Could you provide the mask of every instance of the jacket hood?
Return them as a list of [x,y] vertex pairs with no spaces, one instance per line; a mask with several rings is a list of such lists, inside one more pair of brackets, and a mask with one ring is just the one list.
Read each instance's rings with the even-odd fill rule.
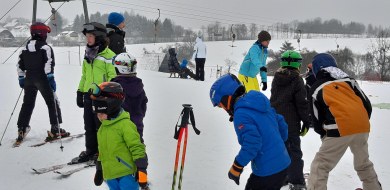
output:
[[283,86],[290,85],[292,82],[293,81],[300,77],[299,75],[299,71],[295,69],[281,68],[279,68],[275,74],[274,78],[273,83],[278,86]]
[[234,106],[235,110],[242,108],[245,108],[255,110],[261,112],[268,112],[270,109],[271,108],[270,103],[268,99],[263,93],[256,91],[252,91],[254,90],[250,91],[242,97],[238,99]]
[[130,120],[130,114],[122,109],[120,114],[114,119],[110,120],[106,120],[102,121],[102,125],[107,126],[113,125],[114,124],[120,121],[125,119],[126,120]]
[[127,75],[119,75],[110,81],[120,83],[125,93],[126,97],[128,97],[130,98],[139,96],[143,91],[143,86],[142,79],[139,78],[135,76]]

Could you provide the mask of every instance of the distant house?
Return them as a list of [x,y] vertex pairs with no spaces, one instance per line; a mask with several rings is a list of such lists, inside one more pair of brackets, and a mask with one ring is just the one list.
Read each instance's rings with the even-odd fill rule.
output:
[[55,37],[59,38],[63,37],[70,38],[77,38],[77,39],[79,38],[79,34],[77,32],[73,31],[64,31],[62,32]]
[[14,46],[16,45],[16,41],[14,36],[13,35],[8,29],[0,27],[0,46]]
[[31,33],[30,35],[30,25],[26,24],[21,24],[23,25],[19,25],[14,27],[10,30],[14,37],[17,38],[24,38],[24,39],[28,37],[30,37]]

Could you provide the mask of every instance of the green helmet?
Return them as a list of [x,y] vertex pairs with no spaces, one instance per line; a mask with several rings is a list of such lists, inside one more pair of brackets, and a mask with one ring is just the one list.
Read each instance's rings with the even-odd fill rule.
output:
[[283,53],[282,53],[281,57],[281,61],[280,63],[281,67],[290,67],[299,69],[301,65],[302,61],[302,56],[297,52],[292,50],[288,50]]

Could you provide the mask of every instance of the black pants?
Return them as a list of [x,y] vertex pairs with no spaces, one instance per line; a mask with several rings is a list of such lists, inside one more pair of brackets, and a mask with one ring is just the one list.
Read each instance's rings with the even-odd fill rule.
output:
[[[49,116],[51,125],[56,125],[60,120],[62,123],[62,118],[58,118],[57,115],[58,111],[55,109],[57,108],[55,98],[53,91],[50,86],[48,81],[46,75],[42,74],[42,75],[27,76],[25,80],[24,89],[24,93],[23,102],[19,116],[17,124],[19,129],[23,129],[28,126],[34,109],[38,90],[39,90],[45,101],[48,108]],[[58,107],[59,109],[59,104]]]
[[195,58],[196,66],[196,78],[199,80],[204,81],[204,67],[206,59],[204,58]]
[[245,190],[280,190],[283,185],[283,180],[286,178],[287,174],[287,169],[285,169],[280,172],[269,176],[265,176],[263,177],[257,176],[252,173],[249,178],[246,185]]
[[288,169],[288,181],[292,184],[305,184],[305,182],[303,174],[304,161],[302,159],[303,154],[301,150],[301,140],[299,136],[300,135],[289,135],[288,139],[285,143],[287,149],[290,157],[291,159],[291,163]]
[[97,119],[97,114],[93,112],[92,103],[92,101],[88,93],[84,95],[84,120],[85,138],[85,142],[86,150],[87,154],[94,154],[98,152],[97,132],[101,124],[98,118]]

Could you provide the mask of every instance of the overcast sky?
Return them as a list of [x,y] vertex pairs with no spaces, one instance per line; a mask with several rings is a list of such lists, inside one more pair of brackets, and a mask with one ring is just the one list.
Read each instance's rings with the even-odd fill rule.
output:
[[[158,15],[157,7],[161,10],[161,19],[170,18],[177,24],[183,25],[184,27],[196,29],[203,25],[207,25],[218,20],[223,24],[246,24],[255,23],[259,25],[270,25],[277,22],[289,22],[293,20],[302,21],[320,16],[323,20],[328,19],[335,18],[345,23],[353,21],[369,24],[380,25],[386,27],[390,27],[390,0],[269,0],[265,1],[257,0],[87,0],[88,8],[90,14],[99,11],[102,13],[108,13],[113,11],[122,12],[126,11],[138,13],[152,19],[156,19]],[[76,0],[65,3],[58,11],[69,21],[72,22],[76,14],[83,14],[83,6],[81,0]],[[8,15],[28,18],[32,19],[32,5],[33,0],[22,0]],[[38,10],[37,17],[41,19],[46,19],[50,14],[51,9],[48,2],[43,0],[38,0]],[[0,16],[2,16],[19,0],[2,0],[2,5],[0,8]],[[58,7],[63,3],[51,3],[54,8]]]

